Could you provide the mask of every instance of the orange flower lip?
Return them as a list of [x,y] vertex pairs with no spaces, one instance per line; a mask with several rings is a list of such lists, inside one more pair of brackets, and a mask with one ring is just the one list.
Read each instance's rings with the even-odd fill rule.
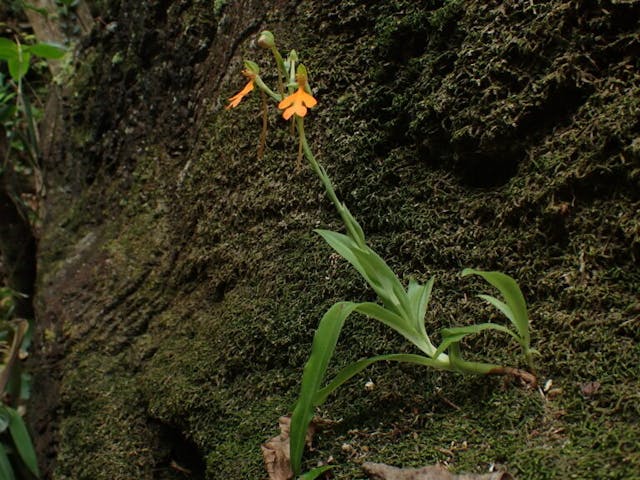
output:
[[305,91],[301,84],[296,92],[282,100],[278,105],[278,109],[284,109],[283,116],[285,120],[289,120],[294,113],[300,117],[304,117],[307,112],[307,108],[311,108],[317,104],[317,100]]
[[226,109],[234,108],[238,106],[242,99],[252,91],[254,87],[255,74],[247,70],[243,70],[243,75],[250,79],[249,81],[241,91],[228,99],[229,103],[225,108]]

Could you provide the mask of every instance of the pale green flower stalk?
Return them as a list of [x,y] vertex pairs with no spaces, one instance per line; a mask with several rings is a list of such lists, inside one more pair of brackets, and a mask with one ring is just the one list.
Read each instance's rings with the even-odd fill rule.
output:
[[[300,475],[306,433],[316,407],[321,404],[341,385],[373,363],[381,360],[413,363],[438,369],[470,374],[487,374],[512,375],[532,385],[537,381],[533,374],[514,368],[488,363],[467,361],[462,358],[460,343],[465,336],[489,329],[500,331],[512,337],[520,344],[529,368],[533,370],[532,355],[535,351],[530,348],[529,322],[525,300],[515,280],[502,273],[465,269],[461,275],[478,275],[499,291],[503,299],[487,295],[478,296],[504,313],[513,328],[499,324],[485,323],[441,330],[442,343],[436,347],[427,333],[424,321],[434,281],[432,277],[425,285],[411,280],[406,289],[384,260],[368,246],[363,230],[345,205],[339,200],[331,180],[312,152],[305,134],[304,119],[308,109],[316,104],[309,87],[307,70],[298,60],[296,52],[292,51],[285,61],[277,50],[274,37],[270,32],[262,32],[258,43],[272,52],[278,67],[280,94],[274,92],[260,79],[258,66],[252,62],[245,62],[245,75],[251,79],[249,84],[257,86],[276,102],[287,120],[293,116],[302,153],[322,183],[328,197],[334,205],[345,226],[346,234],[325,230],[315,230],[333,249],[353,266],[377,294],[381,304],[370,302],[340,302],[331,307],[321,320],[314,336],[310,356],[304,368],[299,397],[293,411],[290,431],[291,465],[295,475]],[[419,350],[421,354],[387,354],[364,359],[345,367],[329,382],[323,386],[324,378],[345,320],[354,311],[381,322],[399,333]],[[230,99],[235,106],[250,88],[248,84],[242,92]]]

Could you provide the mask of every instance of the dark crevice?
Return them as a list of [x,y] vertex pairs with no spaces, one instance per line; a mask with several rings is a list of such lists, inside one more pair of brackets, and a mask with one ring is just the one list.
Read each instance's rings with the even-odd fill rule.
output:
[[503,185],[517,173],[518,166],[526,154],[526,146],[533,144],[548,135],[554,130],[570,122],[573,116],[586,101],[591,93],[590,88],[580,88],[569,82],[550,87],[543,103],[525,114],[516,127],[507,133],[500,142],[492,141],[485,146],[477,144],[479,137],[468,137],[458,140],[454,146],[454,164],[463,183],[472,187],[489,188]]
[[181,430],[158,420],[150,419],[149,423],[152,430],[157,431],[158,450],[160,456],[156,465],[153,478],[157,480],[177,480],[182,478],[192,480],[204,480],[206,471],[206,462],[202,454],[194,442],[187,438]]
[[564,125],[569,122],[574,113],[582,106],[592,92],[591,88],[581,88],[577,86],[572,82],[564,82],[550,87],[544,103],[537,108],[531,109],[520,121],[517,129],[519,134],[523,135],[533,130],[539,136],[545,135],[549,133],[554,129]]
[[33,305],[32,301],[36,271],[35,259],[36,253],[36,241],[31,230],[29,223],[16,204],[4,188],[0,188],[0,247],[7,284],[11,289],[20,294],[15,296],[15,308],[14,313],[17,317],[29,319],[33,318]]
[[457,162],[459,176],[462,182],[466,185],[473,188],[489,188],[501,186],[516,174],[518,165],[523,155],[523,149],[515,152],[497,152],[493,153],[479,152],[466,153],[463,155],[464,159],[464,164]]
[[[19,182],[13,177],[11,168],[5,167],[0,175],[0,249],[6,282],[11,289],[20,294],[15,296],[15,305],[14,316],[21,318],[33,319],[34,314],[32,297],[33,297],[36,274],[36,241],[28,217],[28,213],[19,200],[19,194],[16,190]],[[0,159],[6,158],[7,148],[5,130],[0,128]]]

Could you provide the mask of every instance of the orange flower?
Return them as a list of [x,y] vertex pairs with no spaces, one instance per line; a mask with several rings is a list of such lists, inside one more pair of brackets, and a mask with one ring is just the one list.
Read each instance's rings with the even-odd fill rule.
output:
[[299,86],[297,91],[291,95],[283,99],[278,106],[279,109],[284,109],[283,116],[285,120],[289,120],[294,113],[300,117],[304,117],[307,112],[307,108],[311,108],[317,104],[316,99],[304,90],[304,83],[299,81]]
[[247,69],[242,71],[243,75],[249,79],[249,81],[241,91],[228,99],[229,103],[225,108],[227,110],[231,108],[237,107],[243,98],[251,92],[254,88],[255,74]]

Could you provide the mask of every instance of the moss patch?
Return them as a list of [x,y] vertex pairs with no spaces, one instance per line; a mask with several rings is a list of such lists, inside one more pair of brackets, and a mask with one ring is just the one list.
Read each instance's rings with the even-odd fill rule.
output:
[[[78,99],[69,107],[72,136],[64,158],[78,173],[74,183],[60,170],[55,181],[77,186],[77,192],[51,189],[52,217],[45,227],[41,252],[41,315],[59,321],[63,346],[59,448],[54,478],[181,478],[180,468],[191,469],[195,478],[264,478],[258,445],[275,434],[277,417],[290,411],[317,320],[334,301],[374,299],[360,278],[310,231],[316,227],[340,228],[312,173],[295,168],[296,145],[273,110],[265,157],[257,161],[259,95],[229,113],[221,107],[239,84],[240,57],[253,58],[265,67],[269,58],[251,45],[251,35],[264,26],[275,32],[282,47],[295,47],[304,57],[319,104],[306,123],[313,147],[375,248],[404,279],[437,277],[427,330],[482,321],[496,315],[472,296],[487,287],[459,277],[462,267],[503,270],[518,279],[530,304],[541,379],[553,379],[554,395],[546,396],[492,379],[464,377],[397,365],[377,365],[333,396],[318,413],[341,421],[317,437],[317,450],[306,457],[309,466],[332,455],[342,464],[338,478],[360,479],[359,462],[378,461],[407,466],[441,461],[460,471],[486,471],[490,463],[504,465],[518,478],[631,478],[640,466],[633,440],[638,437],[638,291],[640,151],[637,5],[595,1],[578,11],[566,2],[340,2],[330,5],[307,1],[266,10],[257,2],[229,3],[215,13],[210,4],[177,1],[170,4],[112,5],[107,13],[118,29],[94,34],[85,47],[92,60],[78,83]],[[332,369],[377,352],[411,351],[394,333],[355,316],[345,328]],[[464,346],[480,359],[517,364],[517,350],[506,338],[479,335]],[[93,234],[93,248],[73,258],[86,234]],[[588,381],[600,384],[596,392],[584,394]],[[148,45],[155,45],[154,56],[141,58]],[[363,386],[370,377],[377,387],[369,393]],[[116,52],[122,52],[123,62],[110,62]],[[291,17],[301,25],[290,30]]]

